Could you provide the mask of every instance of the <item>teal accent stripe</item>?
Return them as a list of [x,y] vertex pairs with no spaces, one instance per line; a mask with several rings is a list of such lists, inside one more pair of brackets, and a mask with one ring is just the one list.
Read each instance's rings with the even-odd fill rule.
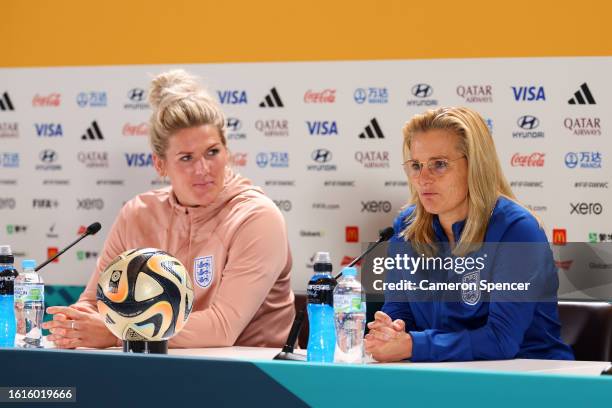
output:
[[269,362],[257,361],[257,366],[298,397],[311,406],[355,407],[359,406],[382,407],[417,406],[482,407],[504,407],[513,408],[529,406],[579,407],[584,406],[609,406],[612,390],[612,377],[556,375],[528,373],[411,368],[407,367],[387,367],[372,365],[347,365],[288,362]]
[[[85,288],[84,286],[51,285],[45,285],[45,307],[56,306],[67,306],[76,302]],[[52,320],[52,316],[46,313],[45,312],[44,321]],[[50,333],[45,329],[42,333],[47,336]]]
[[45,286],[45,300],[46,306],[67,306],[76,302],[76,301],[85,288],[84,286],[76,286],[54,285]]

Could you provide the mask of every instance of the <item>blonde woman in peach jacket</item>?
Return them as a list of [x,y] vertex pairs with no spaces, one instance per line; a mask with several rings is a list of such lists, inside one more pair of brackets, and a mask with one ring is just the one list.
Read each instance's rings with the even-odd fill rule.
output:
[[[51,334],[48,338],[61,348],[90,347],[107,347],[120,344],[104,324],[96,308],[96,291],[98,276],[119,253],[132,248],[153,247],[163,249],[181,261],[191,273],[195,294],[193,311],[184,329],[169,342],[170,347],[189,348],[239,345],[246,346],[280,347],[286,338],[294,316],[294,296],[290,287],[291,257],[284,219],[274,203],[246,179],[234,173],[228,166],[228,153],[225,136],[225,118],[218,106],[198,84],[195,78],[180,69],[161,74],[153,80],[149,98],[154,110],[150,123],[150,138],[155,168],[159,175],[170,179],[171,187],[140,194],[125,204],[110,231],[93,275],[77,303],[68,307],[49,307],[46,312],[53,314],[53,320],[45,323]],[[193,265],[203,259],[213,262],[211,268],[204,273]]]

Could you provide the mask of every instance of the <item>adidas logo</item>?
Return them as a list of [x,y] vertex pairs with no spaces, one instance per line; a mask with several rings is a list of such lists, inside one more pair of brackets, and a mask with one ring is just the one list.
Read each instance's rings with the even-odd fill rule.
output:
[[375,138],[381,139],[385,137],[375,117],[370,122],[370,124],[366,126],[364,131],[359,134],[359,139],[377,139]]
[[586,82],[581,85],[579,90],[574,93],[574,97],[568,100],[568,104],[574,105],[577,104],[581,105],[592,104],[596,104],[595,99],[594,99]]
[[15,110],[11,100],[7,92],[4,92],[0,97],[0,110],[2,111],[6,111],[8,110],[13,111]]
[[91,125],[81,137],[82,140],[103,140],[104,138],[102,133],[96,121],[93,121]]
[[259,105],[259,107],[284,107],[283,103],[275,87],[273,87],[268,95],[266,95],[264,99]]

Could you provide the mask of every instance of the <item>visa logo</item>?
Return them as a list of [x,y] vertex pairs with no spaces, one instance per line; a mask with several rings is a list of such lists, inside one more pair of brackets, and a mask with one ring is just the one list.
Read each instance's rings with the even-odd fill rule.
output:
[[38,137],[59,137],[63,136],[63,130],[61,124],[49,123],[36,123],[35,126],[36,132]]
[[333,134],[337,135],[338,131],[336,121],[307,121],[306,123],[310,135],[333,135]]
[[125,157],[127,162],[128,167],[151,167],[153,164],[152,153],[125,153]]
[[538,87],[534,86],[524,87],[516,87],[512,87],[514,97],[516,101],[537,101],[541,100],[544,101],[546,100],[545,96],[544,87],[540,86]]
[[223,91],[217,91],[218,96],[221,104],[247,104],[247,96],[246,91],[234,90],[227,90]]

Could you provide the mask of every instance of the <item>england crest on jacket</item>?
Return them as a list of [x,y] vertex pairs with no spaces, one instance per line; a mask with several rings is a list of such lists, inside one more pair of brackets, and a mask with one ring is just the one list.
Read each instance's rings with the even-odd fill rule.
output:
[[462,276],[462,282],[467,289],[462,289],[461,292],[462,301],[466,304],[471,306],[476,305],[479,301],[481,297],[481,292],[479,288],[480,280],[480,269],[472,272],[467,273]]
[[214,267],[213,258],[212,254],[208,256],[199,257],[194,259],[194,280],[199,286],[203,288],[207,288],[211,283],[213,279]]

